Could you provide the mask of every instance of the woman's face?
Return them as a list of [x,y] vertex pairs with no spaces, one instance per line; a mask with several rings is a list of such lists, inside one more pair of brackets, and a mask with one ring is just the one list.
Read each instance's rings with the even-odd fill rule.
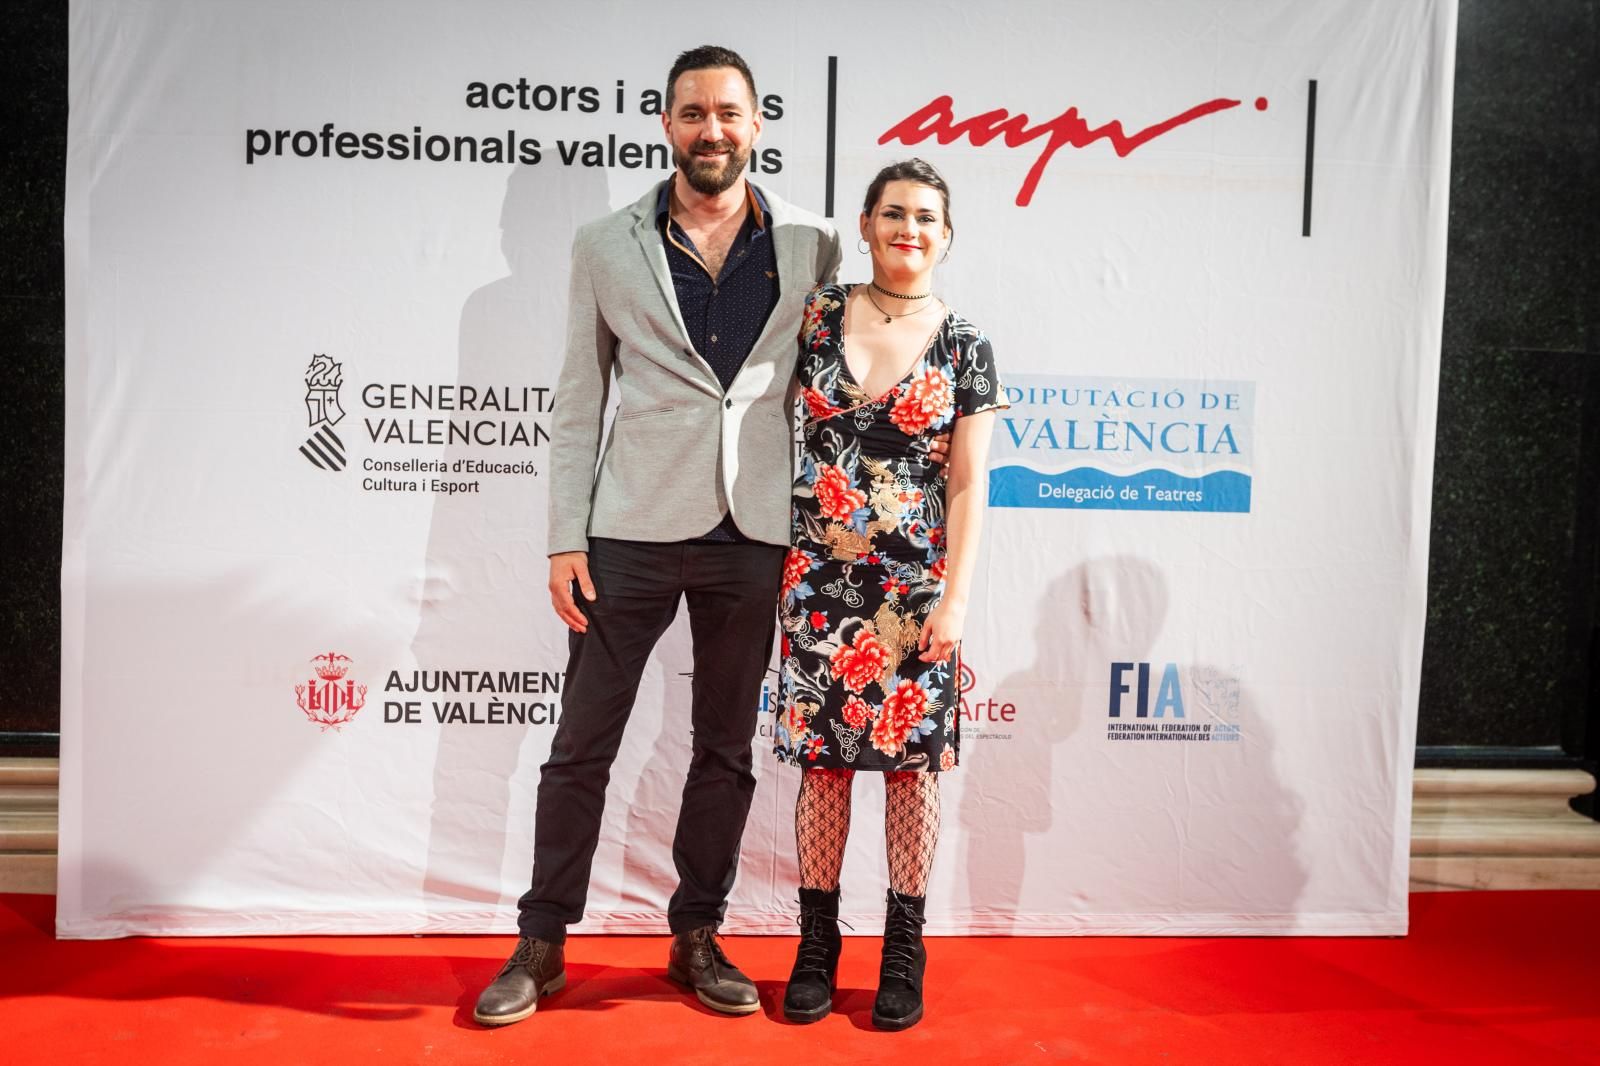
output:
[[886,185],[870,215],[864,213],[860,218],[861,234],[868,244],[875,264],[890,276],[922,275],[931,272],[949,239],[940,192],[929,186],[907,180],[894,180]]

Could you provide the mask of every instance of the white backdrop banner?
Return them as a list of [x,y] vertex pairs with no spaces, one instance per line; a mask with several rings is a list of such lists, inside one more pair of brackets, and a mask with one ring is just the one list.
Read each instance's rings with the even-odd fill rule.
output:
[[[632,201],[670,172],[658,114],[666,68],[705,33],[680,4],[280,0],[79,0],[73,3],[66,243],[68,294],[59,931],[65,935],[511,930],[531,861],[535,784],[562,708],[566,631],[547,605],[544,522],[570,241],[576,225]],[[964,761],[944,782],[944,830],[929,896],[930,931],[949,933],[1397,933],[1405,931],[1410,780],[1422,636],[1444,260],[1454,0],[1223,0],[919,5],[914,37],[857,31],[859,3],[753,1],[723,39],[754,67],[767,121],[751,175],[791,201],[834,216],[846,240],[845,281],[868,276],[853,239],[865,183],[886,161],[921,154],[949,177],[957,239],[937,289],[991,336],[1013,405],[996,424],[987,527],[960,691]],[[612,781],[583,931],[660,931],[675,879],[669,849],[689,750],[689,634],[681,618],[653,656]],[[770,759],[776,678],[755,706],[759,779],[727,931],[792,931],[794,770]],[[845,869],[845,916],[874,931],[885,885],[881,784],[863,777]]]

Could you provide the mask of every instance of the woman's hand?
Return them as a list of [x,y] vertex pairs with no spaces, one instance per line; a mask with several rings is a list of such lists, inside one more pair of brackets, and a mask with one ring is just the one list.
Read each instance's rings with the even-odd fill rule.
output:
[[919,657],[921,661],[934,663],[948,660],[960,642],[964,628],[965,608],[946,597],[937,604],[930,613],[922,628],[918,646],[923,651]]

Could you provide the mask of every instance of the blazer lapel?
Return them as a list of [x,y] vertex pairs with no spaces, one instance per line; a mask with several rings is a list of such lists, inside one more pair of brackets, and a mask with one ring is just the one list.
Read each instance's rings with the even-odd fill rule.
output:
[[647,264],[656,281],[662,298],[677,329],[677,335],[674,340],[721,393],[720,381],[710,366],[694,348],[690,341],[671,279],[670,268],[663,243],[655,223],[657,185],[636,206],[638,217],[633,231]]
[[[779,200],[763,187],[762,192],[767,201],[769,212],[768,223],[773,242],[774,259],[778,269],[780,290],[779,304],[790,298],[791,290],[801,279],[803,263],[796,261],[797,243],[793,226],[789,224],[788,214]],[[775,309],[766,322],[751,351],[750,358],[754,359],[783,317]]]

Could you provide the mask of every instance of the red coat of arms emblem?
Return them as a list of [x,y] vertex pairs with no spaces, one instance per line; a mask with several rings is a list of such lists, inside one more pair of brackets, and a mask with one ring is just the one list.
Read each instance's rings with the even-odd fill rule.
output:
[[298,706],[306,715],[309,720],[321,726],[324,731],[330,728],[336,730],[353,719],[366,702],[367,686],[358,684],[346,676],[353,661],[350,657],[339,653],[330,652],[316,656],[311,660],[316,677],[308,680],[306,684],[295,686]]

